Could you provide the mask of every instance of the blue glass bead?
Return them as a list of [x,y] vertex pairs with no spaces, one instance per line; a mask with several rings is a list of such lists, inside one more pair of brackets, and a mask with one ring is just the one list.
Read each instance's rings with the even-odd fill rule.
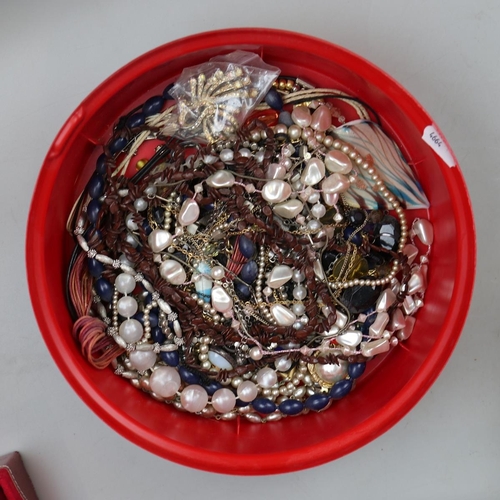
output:
[[172,100],[173,98],[170,93],[171,89],[173,88],[174,84],[170,84],[164,89],[163,94],[163,98],[166,100]]
[[352,379],[356,379],[360,377],[364,372],[366,368],[366,363],[350,363],[348,367],[348,373],[351,378]]
[[83,235],[86,240],[89,241],[94,238],[98,240],[102,240],[102,233],[98,230],[96,229],[94,224],[91,224],[86,230]]
[[153,309],[152,311],[151,309],[149,316],[150,326],[153,327],[157,327],[159,322],[157,309]]
[[303,402],[293,399],[289,399],[284,401],[279,405],[279,409],[283,414],[291,416],[299,414],[304,408]]
[[351,209],[347,215],[347,218],[351,226],[352,225],[357,227],[359,226],[364,222],[366,218],[365,213],[363,210],[359,209]]
[[372,314],[372,315],[367,317],[365,321],[362,325],[360,329],[361,332],[365,335],[369,335],[369,329],[376,319],[377,315],[376,314]]
[[285,125],[289,127],[294,124],[293,120],[291,116],[291,113],[287,111],[281,111],[279,115],[278,122]]
[[162,344],[166,341],[166,337],[161,328],[157,326],[151,328],[151,338],[155,344],[156,343]]
[[212,380],[207,383],[209,384],[204,385],[206,391],[209,396],[212,396],[218,389],[222,388],[222,385],[218,382],[214,380]]
[[128,143],[128,140],[124,137],[117,137],[111,141],[108,148],[111,154],[113,155],[123,150]]
[[89,273],[95,278],[99,278],[104,270],[104,265],[100,262],[97,260],[93,258],[89,258],[87,261]]
[[101,197],[104,191],[105,183],[104,179],[102,175],[96,172],[92,176],[88,183],[87,187],[87,191],[90,197],[95,199]]
[[152,232],[152,229],[147,219],[145,219],[142,224],[147,236]]
[[253,260],[249,260],[242,268],[239,276],[242,280],[249,284],[253,283],[253,281],[257,278],[258,274],[258,267],[257,263]]
[[329,402],[330,398],[327,394],[314,394],[307,399],[305,403],[305,407],[311,410],[319,411],[325,408]]
[[184,366],[179,366],[178,371],[180,376],[183,381],[190,385],[194,384],[198,384],[200,383],[200,379],[199,375],[193,372],[186,367]]
[[236,295],[242,300],[247,300],[249,299],[251,295],[251,291],[250,287],[238,281],[234,281],[233,284]]
[[89,203],[87,207],[87,215],[88,219],[91,223],[95,223],[98,219],[101,207],[101,202],[97,199],[92,199]]
[[251,403],[249,402],[245,402],[239,399],[236,399],[236,406],[239,407],[245,407],[249,405]]
[[153,96],[147,100],[143,105],[142,110],[145,117],[148,117],[159,113],[162,109],[165,100],[163,96]]
[[351,389],[353,384],[353,380],[349,379],[345,379],[347,380],[342,380],[335,383],[331,389],[330,394],[331,399],[341,399],[349,393]]
[[240,235],[239,238],[239,249],[241,253],[244,257],[249,259],[254,255],[255,251],[255,246],[252,240],[251,240],[247,237],[244,235]]
[[401,234],[400,224],[398,220],[394,217],[387,215],[385,215],[377,226],[376,231],[378,237],[376,238],[375,243],[379,246],[387,250],[393,251],[397,249],[399,242]]
[[127,127],[131,128],[135,128],[144,125],[145,121],[145,117],[143,113],[135,113],[128,118],[126,122]]
[[96,162],[96,172],[102,175],[105,175],[107,171],[107,167],[106,163],[107,159],[107,157],[103,152],[98,158]]
[[160,225],[162,225],[165,217],[165,212],[164,208],[160,207],[154,207],[152,211],[153,217],[156,223]]
[[[362,237],[360,233],[361,232],[357,232],[350,240],[351,242],[357,246],[361,245],[362,241]],[[352,234],[355,230],[357,228],[355,228],[351,226],[347,226],[344,230],[344,231],[343,235],[345,240],[347,241],[348,239]]]
[[177,350],[173,351],[165,352],[160,352],[160,357],[163,362],[170,366],[177,367],[179,364],[179,354]]
[[276,111],[281,111],[283,107],[283,101],[281,96],[278,91],[274,88],[272,87],[267,93],[265,97],[265,102],[273,109],[278,110]]
[[253,408],[258,412],[264,414],[268,414],[272,413],[277,410],[275,409],[277,408],[275,403],[269,399],[265,398],[256,398],[252,403]]
[[95,291],[103,301],[107,302],[111,302],[113,297],[114,289],[113,285],[107,280],[103,278],[100,278],[95,282],[94,287]]

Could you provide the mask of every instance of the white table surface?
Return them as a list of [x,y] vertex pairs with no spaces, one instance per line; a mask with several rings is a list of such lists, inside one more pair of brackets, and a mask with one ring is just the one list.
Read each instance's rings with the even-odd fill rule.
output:
[[[307,498],[432,499],[500,499],[500,365],[498,358],[500,343],[498,277],[499,174],[500,138],[498,122],[500,114],[500,1],[389,1],[291,0],[276,2],[265,0],[158,1],[101,0],[0,0],[0,150],[2,155],[0,264],[2,283],[0,290],[1,336],[0,359],[0,454],[20,450],[41,500],[160,499],[280,498],[289,500]],[[415,408],[392,429],[363,448],[332,463],[288,475],[244,478],[205,473],[166,461],[143,450],[119,436],[88,409],[60,374],[41,338],[32,312],[25,278],[24,243],[29,203],[37,174],[53,138],[72,111],[101,81],[130,60],[161,44],[196,32],[238,26],[281,28],[311,34],[343,46],[367,58],[397,79],[421,102],[442,129],[457,156],[472,197],[476,217],[478,246],[477,282],[468,320],[454,355],[433,387]]]

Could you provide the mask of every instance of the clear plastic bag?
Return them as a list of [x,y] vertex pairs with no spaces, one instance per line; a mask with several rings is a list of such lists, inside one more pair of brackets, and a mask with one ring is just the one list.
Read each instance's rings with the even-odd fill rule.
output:
[[268,65],[256,54],[243,51],[236,51],[223,56],[216,56],[206,63],[184,69],[179,79],[174,85],[170,92],[177,102],[177,112],[178,130],[175,135],[183,139],[195,139],[208,142],[213,142],[232,135],[236,132],[250,112],[260,103],[280,73],[278,68]]

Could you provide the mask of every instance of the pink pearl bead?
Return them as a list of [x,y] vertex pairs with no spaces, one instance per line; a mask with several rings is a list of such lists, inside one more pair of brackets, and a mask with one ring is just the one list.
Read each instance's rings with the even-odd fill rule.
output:
[[155,370],[150,377],[150,387],[153,392],[162,397],[167,398],[174,396],[178,390],[181,384],[181,380],[177,371],[172,367],[162,366]]
[[257,383],[263,388],[271,388],[277,381],[277,375],[275,371],[268,367],[266,367],[259,370],[257,374]]
[[156,361],[156,354],[152,351],[134,351],[129,354],[129,359],[134,369],[138,371],[144,371],[149,369],[153,367]]
[[312,116],[311,123],[310,127],[319,132],[325,131],[331,126],[332,122],[331,112],[327,106],[321,105],[314,112]]
[[227,413],[231,411],[235,406],[236,402],[236,398],[234,394],[231,390],[226,388],[223,388],[218,390],[213,394],[212,399],[212,405],[214,409],[220,413]]
[[258,390],[256,385],[251,381],[244,381],[238,386],[237,390],[237,394],[240,400],[244,402],[251,402],[256,398],[258,394]]
[[189,412],[194,413],[200,412],[207,405],[208,401],[208,395],[204,388],[199,385],[194,384],[188,386],[184,388],[181,394],[181,404],[184,409]]
[[307,128],[310,124],[312,119],[309,108],[305,106],[295,106],[291,114],[292,119],[295,124],[302,128]]

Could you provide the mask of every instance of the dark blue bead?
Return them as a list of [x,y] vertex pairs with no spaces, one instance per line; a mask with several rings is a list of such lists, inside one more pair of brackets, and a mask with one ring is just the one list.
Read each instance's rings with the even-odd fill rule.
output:
[[107,171],[107,167],[106,160],[107,162],[107,157],[103,152],[98,158],[96,162],[96,172],[102,175],[105,175]]
[[92,199],[89,203],[87,207],[87,215],[88,219],[91,223],[95,223],[98,219],[99,214],[101,209],[101,202],[97,199]]
[[142,108],[144,116],[147,117],[157,114],[161,111],[165,100],[162,96],[153,96],[144,103]]
[[150,326],[153,327],[157,327],[158,325],[159,320],[158,318],[158,314],[155,310],[151,310],[149,316]]
[[[360,233],[361,232],[358,232],[349,240],[354,244],[358,246],[361,245],[362,241],[362,237]],[[355,230],[357,228],[355,228],[351,226],[347,226],[344,231],[343,235],[346,242]]]
[[365,221],[366,217],[364,211],[360,209],[351,209],[347,215],[347,219],[348,219],[350,224],[354,226],[359,226]]
[[96,292],[103,301],[110,302],[112,301],[114,290],[114,288],[109,281],[103,278],[99,278],[94,284],[94,288]]
[[145,121],[145,117],[143,113],[135,113],[128,118],[126,122],[127,127],[131,128],[135,128],[144,125]]
[[242,300],[247,300],[249,299],[251,295],[251,291],[250,287],[238,281],[234,281],[233,284],[236,295]]
[[257,278],[258,272],[258,267],[257,263],[253,260],[249,260],[242,268],[239,276],[242,280],[249,284],[253,283],[253,281]]
[[239,249],[241,253],[244,257],[249,259],[254,255],[255,251],[255,246],[252,240],[251,240],[244,235],[240,235],[239,238]]
[[204,386],[206,391],[209,396],[212,396],[218,389],[222,388],[222,386],[219,382],[212,380],[205,385]]
[[327,405],[330,399],[327,394],[314,394],[307,399],[305,403],[305,407],[311,410],[318,411],[324,409]]
[[279,406],[279,409],[283,414],[290,415],[290,416],[299,414],[304,408],[304,406],[302,402],[297,400],[291,399],[283,401]]
[[95,278],[99,278],[104,270],[104,266],[102,263],[97,260],[93,258],[89,258],[87,262],[88,264],[88,269],[91,275]]
[[377,316],[377,314],[371,314],[373,315],[367,317],[365,321],[362,325],[360,329],[361,332],[365,335],[369,335],[369,329],[374,322]]
[[239,407],[245,407],[249,405],[250,404],[249,402],[245,402],[239,399],[236,399],[236,406]]
[[179,364],[179,354],[177,350],[173,351],[167,352],[161,352],[160,355],[161,360],[170,366],[177,367]]
[[360,377],[364,372],[366,368],[366,363],[350,363],[348,367],[348,373],[351,378],[352,379],[356,379]]
[[180,376],[183,381],[190,385],[193,384],[198,384],[200,383],[200,379],[199,375],[193,372],[186,367],[184,366],[179,366],[178,371]]
[[173,98],[170,93],[171,89],[173,88],[174,84],[170,84],[164,89],[163,94],[163,98],[166,100],[172,100]]
[[353,380],[349,379],[345,379],[347,380],[342,380],[334,384],[330,392],[330,397],[333,399],[340,399],[344,397],[349,393],[351,389],[353,384]]
[[289,127],[294,124],[293,120],[291,116],[291,113],[287,111],[282,111],[279,115],[279,119],[278,120],[280,124],[283,124]]
[[278,111],[281,111],[283,107],[283,101],[281,96],[278,91],[274,88],[272,87],[267,93],[265,97],[265,102],[272,108]]
[[111,141],[108,148],[111,154],[113,155],[123,150],[128,143],[128,140],[124,137],[117,137]]
[[264,414],[268,414],[272,413],[277,410],[276,409],[276,404],[272,401],[266,398],[256,398],[252,403],[253,408],[258,412]]
[[92,176],[88,183],[87,187],[87,191],[90,197],[95,199],[101,197],[104,191],[105,183],[104,179],[102,175],[96,172]]
[[151,332],[151,339],[156,343],[162,344],[166,341],[166,337],[161,328],[157,326],[154,327],[152,327]]
[[152,211],[153,217],[156,223],[162,225],[165,217],[165,212],[164,208],[160,207],[154,207]]
[[146,235],[148,235],[152,232],[152,228],[151,228],[147,219],[146,218],[143,222],[143,227],[146,233]]

